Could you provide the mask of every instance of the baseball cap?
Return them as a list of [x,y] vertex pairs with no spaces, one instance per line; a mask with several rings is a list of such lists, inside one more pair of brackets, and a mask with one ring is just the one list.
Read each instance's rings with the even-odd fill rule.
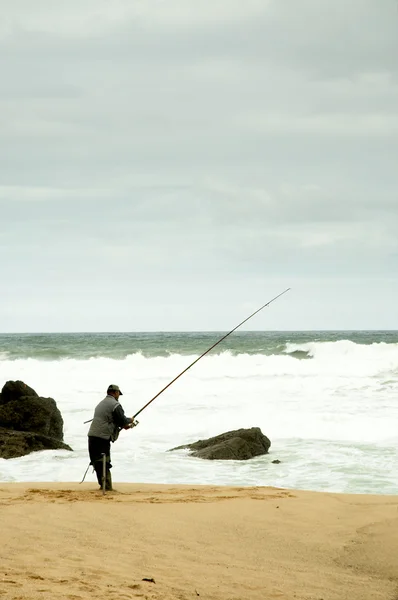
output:
[[123,395],[118,385],[112,384],[108,386],[107,392],[113,391],[117,391],[121,394],[119,395]]

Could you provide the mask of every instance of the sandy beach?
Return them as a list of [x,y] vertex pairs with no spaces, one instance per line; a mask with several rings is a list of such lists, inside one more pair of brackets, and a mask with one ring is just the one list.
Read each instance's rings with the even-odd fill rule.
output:
[[1,525],[0,598],[14,600],[48,598],[73,600],[95,598],[119,599],[141,598],[155,600],[221,599],[374,600],[397,600],[398,593],[398,497],[330,494],[257,487],[251,488],[118,484],[116,492],[103,495],[92,483],[0,484]]

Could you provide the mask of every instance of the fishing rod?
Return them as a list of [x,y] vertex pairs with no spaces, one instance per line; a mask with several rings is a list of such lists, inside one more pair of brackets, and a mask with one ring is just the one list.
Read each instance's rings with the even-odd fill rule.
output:
[[[221,338],[217,341],[202,354],[197,358],[164,387],[136,413],[134,415],[132,418],[133,423],[136,424],[135,421],[136,417],[177,380],[193,366],[206,355],[229,336],[250,319],[262,310],[268,306],[290,290],[292,288],[288,288],[273,298],[254,312]],[[85,424],[92,421],[92,419],[84,422]]]
[[195,360],[179,374],[162,389],[150,400],[133,416],[133,420],[159,396],[185,373],[201,359],[206,355],[235,331],[250,319],[266,307],[286,293],[292,288],[288,288],[273,298],[254,312],[216,342]]

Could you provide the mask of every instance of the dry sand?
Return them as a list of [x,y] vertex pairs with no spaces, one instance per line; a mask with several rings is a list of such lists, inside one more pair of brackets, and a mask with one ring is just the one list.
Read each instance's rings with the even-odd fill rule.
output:
[[101,494],[93,484],[18,484],[0,484],[0,599],[98,599],[121,600],[135,598],[163,600],[291,599],[310,600],[398,600],[398,497],[327,494],[258,487],[252,488],[119,484],[117,493]]

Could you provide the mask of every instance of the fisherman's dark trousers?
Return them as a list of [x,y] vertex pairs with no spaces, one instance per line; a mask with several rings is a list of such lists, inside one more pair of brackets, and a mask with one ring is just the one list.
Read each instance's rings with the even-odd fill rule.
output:
[[102,454],[106,454],[106,487],[111,489],[112,486],[110,472],[111,465],[110,448],[111,441],[89,435],[88,440],[88,446],[90,461],[90,463],[93,467],[96,473],[99,485],[102,486],[103,470]]

